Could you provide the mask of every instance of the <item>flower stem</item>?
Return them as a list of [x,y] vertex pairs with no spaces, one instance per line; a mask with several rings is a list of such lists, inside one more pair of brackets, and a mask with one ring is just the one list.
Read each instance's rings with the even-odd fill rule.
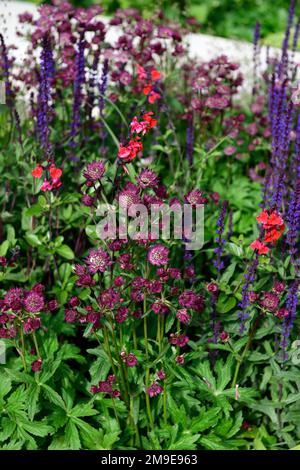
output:
[[262,317],[261,313],[257,318],[255,322],[253,324],[249,332],[249,337],[244,349],[241,355],[237,360],[236,368],[231,386],[233,389],[236,386],[239,372],[241,366],[243,362],[252,343],[254,335],[259,325],[259,323]]

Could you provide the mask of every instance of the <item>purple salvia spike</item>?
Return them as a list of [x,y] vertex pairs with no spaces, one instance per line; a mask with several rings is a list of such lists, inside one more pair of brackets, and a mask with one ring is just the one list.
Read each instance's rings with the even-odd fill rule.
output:
[[[85,49],[84,30],[80,35],[78,43],[78,47],[75,60],[76,69],[76,73],[74,82],[73,95],[73,111],[71,127],[70,138],[70,146],[74,149],[77,145],[77,138],[80,128],[81,120],[80,113],[82,102],[82,88],[85,82],[85,60],[84,55]],[[73,155],[69,158],[76,161],[78,159]]]

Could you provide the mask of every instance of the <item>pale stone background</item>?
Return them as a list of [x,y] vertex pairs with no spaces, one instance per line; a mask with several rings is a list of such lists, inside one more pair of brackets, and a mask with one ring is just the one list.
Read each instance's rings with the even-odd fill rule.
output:
[[[189,45],[191,57],[197,57],[204,61],[212,59],[219,55],[224,54],[231,60],[240,64],[242,72],[244,76],[244,83],[241,92],[249,92],[252,88],[252,80],[253,46],[249,43],[218,37],[201,34],[189,34],[186,39]],[[26,50],[26,43],[19,38],[16,33],[17,29],[23,25],[18,25],[18,14],[28,11],[37,16],[37,6],[31,3],[8,0],[0,0],[0,30],[4,36],[7,44],[14,44],[17,48],[17,59],[21,63]],[[259,68],[263,71],[267,50],[264,46],[261,49],[261,53],[260,57],[261,61]],[[118,31],[115,27],[108,36],[109,40],[114,40],[118,35]],[[280,51],[271,47],[270,54],[273,57],[278,55]],[[300,52],[295,55],[296,63],[300,63]],[[107,21],[107,18],[102,18],[103,22]]]

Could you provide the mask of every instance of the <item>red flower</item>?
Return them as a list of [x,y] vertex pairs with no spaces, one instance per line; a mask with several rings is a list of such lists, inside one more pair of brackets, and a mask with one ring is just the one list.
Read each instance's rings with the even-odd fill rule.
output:
[[252,242],[250,246],[253,250],[257,250],[259,255],[263,254],[267,254],[269,252],[269,248],[262,242],[258,239],[253,242]]
[[154,102],[162,96],[158,93],[152,90],[149,94],[148,97],[148,102],[151,104],[156,103]]
[[118,156],[118,157],[126,162],[130,162],[131,161],[137,156],[139,152],[143,150],[143,146],[139,139],[139,137],[135,137],[135,138],[130,140],[128,144],[125,146],[121,144],[119,149]]
[[275,211],[269,213],[266,209],[259,214],[257,221],[263,225],[263,229],[267,232],[265,232],[264,242],[269,243],[276,242],[280,237],[285,227],[284,222],[281,216]]
[[38,178],[40,178],[42,175],[43,171],[43,167],[41,165],[37,165],[35,169],[33,169],[31,173],[33,177]]
[[157,120],[152,118],[153,112],[150,111],[150,112],[144,114],[142,117],[147,123],[149,127],[150,128],[155,127],[157,124]]
[[137,64],[137,72],[138,80],[141,81],[145,81],[147,78],[147,74],[144,68],[141,66]]
[[146,134],[146,133],[148,129],[148,123],[144,121],[139,122],[137,119],[137,117],[135,116],[130,124],[131,129],[131,133],[137,132],[135,133],[139,134],[138,133]]
[[154,68],[153,70],[152,68],[151,75],[152,80],[154,80],[155,81],[160,79],[161,77],[161,73]]
[[50,182],[49,181],[45,179],[41,187],[42,192],[43,191],[52,190],[52,186]]
[[274,228],[267,230],[264,238],[264,242],[269,243],[276,242],[280,237],[284,229],[284,224],[283,227],[278,230],[275,228]]
[[143,88],[143,92],[147,97],[152,91],[152,86],[153,85],[149,84],[147,85]]
[[58,168],[55,168],[55,165],[51,165],[50,170],[50,175],[53,180],[57,180],[61,177],[62,173],[62,170]]

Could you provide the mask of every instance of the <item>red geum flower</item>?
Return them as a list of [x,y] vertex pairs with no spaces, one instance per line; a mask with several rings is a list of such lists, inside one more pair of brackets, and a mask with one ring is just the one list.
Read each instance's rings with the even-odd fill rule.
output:
[[282,232],[284,228],[284,222],[281,216],[275,211],[274,211],[270,213],[266,210],[263,210],[257,217],[257,221],[262,224],[264,229],[267,230],[276,227],[282,228],[283,226]]
[[148,97],[148,102],[151,104],[156,103],[154,102],[162,96],[158,93],[152,90],[149,94]]
[[139,81],[143,81],[147,79],[147,74],[144,68],[138,64],[136,65],[137,71],[137,76]]
[[152,88],[153,89],[151,84],[147,84],[149,85],[144,86],[143,91],[143,93],[147,96],[152,92]]
[[53,180],[59,180],[59,178],[60,178],[62,174],[62,170],[60,169],[55,167],[55,165],[51,165],[50,170],[50,175]]
[[267,254],[269,252],[269,248],[262,242],[258,239],[253,242],[252,242],[250,246],[253,250],[257,250],[259,255],[263,254]]
[[151,70],[151,76],[152,80],[156,81],[160,79],[161,77],[161,73],[157,70],[155,68]]
[[155,127],[157,124],[157,120],[152,118],[151,116],[154,114],[151,110],[150,112],[144,114],[142,117],[147,123],[149,127],[150,128]]
[[275,228],[269,229],[266,231],[264,239],[264,242],[269,243],[276,242],[280,237],[284,229],[284,225],[282,226],[281,226],[279,230]]
[[136,132],[137,134],[142,133],[142,135],[145,135],[149,127],[147,122],[143,121],[140,122],[138,121],[136,116],[135,116],[130,124],[131,129],[131,133],[132,133]]
[[43,167],[41,165],[37,165],[35,169],[33,169],[31,173],[33,177],[38,178],[40,178],[42,175],[43,171]]
[[139,139],[139,137],[135,137],[135,138],[130,140],[128,144],[124,146],[124,145],[121,144],[119,148],[118,157],[124,161],[129,162],[133,160],[143,148],[143,146]]

